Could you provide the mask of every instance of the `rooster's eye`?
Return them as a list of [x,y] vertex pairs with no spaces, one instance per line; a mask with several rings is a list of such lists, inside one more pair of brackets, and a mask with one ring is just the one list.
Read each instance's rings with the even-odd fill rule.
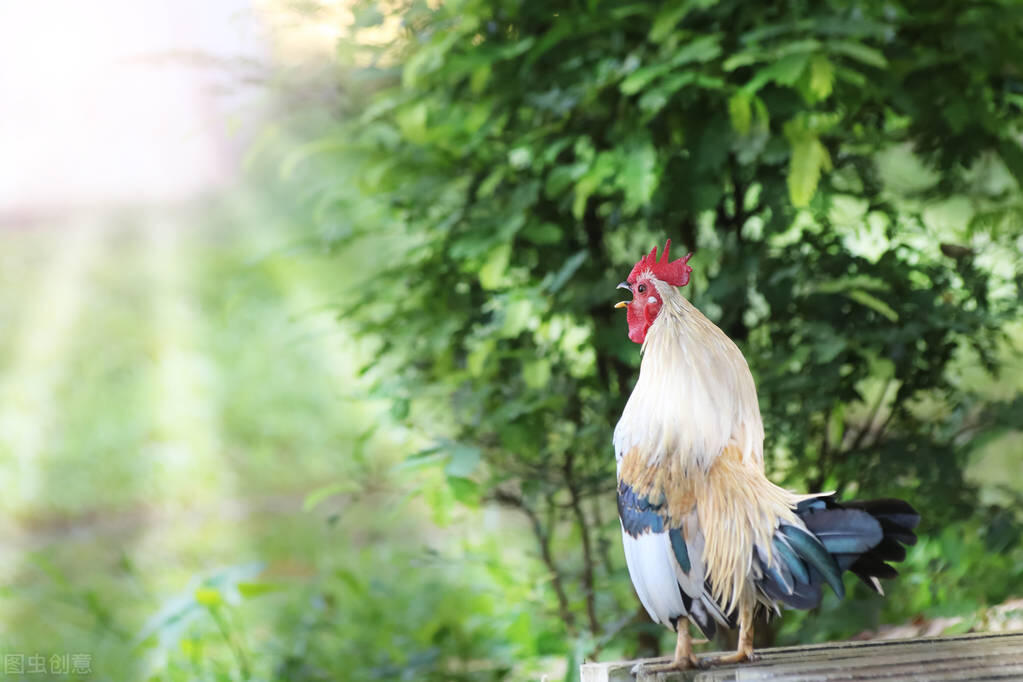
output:
[[640,293],[644,293],[646,290],[646,285],[640,284],[638,288],[638,292]]

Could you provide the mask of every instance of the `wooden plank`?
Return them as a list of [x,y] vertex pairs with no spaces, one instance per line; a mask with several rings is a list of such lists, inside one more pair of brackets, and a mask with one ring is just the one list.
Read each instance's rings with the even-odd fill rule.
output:
[[[1015,632],[911,639],[832,643],[795,647],[784,647],[759,650],[760,660],[756,663],[659,674],[633,674],[632,670],[639,661],[584,664],[581,669],[582,682],[799,682],[811,680],[834,682],[845,680],[913,679],[941,682],[992,680],[1023,680],[1023,632]],[[668,658],[642,660],[645,664],[667,662]]]

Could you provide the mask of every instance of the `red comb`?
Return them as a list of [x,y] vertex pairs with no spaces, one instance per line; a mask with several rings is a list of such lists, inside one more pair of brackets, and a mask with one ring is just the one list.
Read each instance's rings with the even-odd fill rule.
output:
[[654,276],[668,284],[680,287],[688,284],[692,268],[686,264],[693,254],[689,253],[684,257],[673,262],[669,262],[669,252],[672,240],[668,239],[660,259],[658,260],[656,246],[634,266],[628,278],[628,282],[632,282],[645,270],[650,269]]

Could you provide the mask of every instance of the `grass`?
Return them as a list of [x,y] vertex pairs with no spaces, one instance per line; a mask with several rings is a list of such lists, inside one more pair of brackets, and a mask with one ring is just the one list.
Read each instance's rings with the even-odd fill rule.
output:
[[[180,594],[193,599],[198,584],[228,567],[259,563],[258,580],[277,586],[302,586],[337,558],[322,550],[337,546],[345,529],[360,526],[357,508],[350,524],[328,524],[327,517],[338,512],[338,502],[305,512],[302,501],[310,491],[369,469],[387,470],[397,450],[392,435],[371,437],[365,447],[374,461],[352,452],[358,436],[380,417],[371,403],[352,401],[361,389],[354,375],[357,348],[346,339],[328,307],[343,285],[332,262],[288,255],[273,229],[253,228],[252,216],[234,204],[137,212],[0,232],[2,338],[0,352],[0,477],[12,483],[0,500],[4,551],[0,558],[1,650],[26,654],[82,652],[92,655],[90,680],[138,679],[160,668],[159,633],[140,643],[146,622]],[[268,593],[250,616],[271,619],[283,608],[281,598]],[[190,635],[184,630],[178,641],[165,643],[177,656]]]

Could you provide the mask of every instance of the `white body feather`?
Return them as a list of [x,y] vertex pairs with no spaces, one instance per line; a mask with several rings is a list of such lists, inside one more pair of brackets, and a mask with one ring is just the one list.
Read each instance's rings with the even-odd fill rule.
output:
[[635,538],[626,533],[623,528],[623,541],[627,565],[635,590],[651,619],[668,627],[672,627],[671,619],[687,614],[678,587],[678,577],[680,570],[674,557],[667,533],[644,533]]
[[[637,492],[661,496],[686,514],[681,523],[691,567],[684,573],[673,553],[668,534],[648,532],[632,538],[622,527],[627,563],[633,584],[651,618],[670,626],[670,619],[686,614],[679,591],[680,586],[693,601],[691,610],[705,609],[720,623],[726,622],[722,611],[730,612],[741,603],[756,598],[751,575],[754,548],[760,546],[770,555],[770,538],[781,520],[802,525],[790,510],[798,498],[770,483],[763,474],[763,427],[753,378],[739,348],[671,286],[655,281],[664,305],[646,335],[639,378],[613,434],[619,479],[633,488],[660,475],[659,484]],[[725,451],[730,452],[728,464],[719,461]],[[647,471],[637,476],[637,464]]]
[[686,453],[686,466],[695,466],[706,471],[729,443],[734,441],[750,464],[763,469],[763,428],[753,378],[743,357],[737,347],[671,286],[658,282],[657,286],[663,301],[662,311],[649,330],[644,345],[639,378],[614,432],[615,453],[619,461],[631,448],[640,447],[650,459],[647,464],[657,464],[670,453]]

